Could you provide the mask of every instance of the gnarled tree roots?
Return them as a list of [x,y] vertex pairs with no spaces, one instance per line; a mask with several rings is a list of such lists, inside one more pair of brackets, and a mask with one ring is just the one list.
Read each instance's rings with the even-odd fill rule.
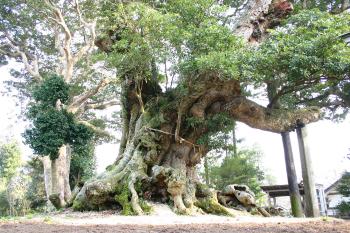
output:
[[[217,193],[199,182],[198,178],[196,177],[195,166],[201,156],[192,146],[182,142],[170,142],[169,137],[163,137],[155,132],[149,130],[150,126],[145,122],[143,113],[136,122],[131,135],[130,135],[123,154],[114,165],[110,166],[108,170],[96,178],[86,182],[76,197],[73,203],[74,210],[101,210],[122,207],[122,214],[127,215],[140,215],[149,213],[151,208],[146,201],[154,201],[172,204],[175,212],[179,214],[191,215],[205,212],[222,215],[234,216],[234,213],[224,206],[227,203],[219,202],[222,195],[218,197]],[[233,193],[226,193],[227,196]]]

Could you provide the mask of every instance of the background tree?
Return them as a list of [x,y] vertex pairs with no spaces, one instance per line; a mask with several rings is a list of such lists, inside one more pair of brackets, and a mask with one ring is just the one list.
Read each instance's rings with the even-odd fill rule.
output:
[[[92,57],[94,50],[94,41],[96,36],[95,1],[50,1],[46,0],[36,1],[9,1],[1,0],[0,15],[0,63],[5,64],[9,61],[15,61],[23,64],[24,69],[12,71],[13,76],[17,78],[9,83],[13,86],[20,88],[26,97],[30,96],[32,86],[43,82],[53,74],[61,75],[64,82],[72,86],[69,97],[62,108],[73,115],[81,122],[99,134],[108,135],[104,130],[92,124],[90,120],[94,117],[90,112],[95,109],[104,109],[117,103],[114,99],[117,94],[106,87],[110,82],[109,77],[113,72],[101,72],[102,63],[97,64]],[[63,161],[70,161],[70,144],[61,144],[59,151],[61,155],[57,157],[52,162],[46,154],[41,154],[43,162],[46,185],[46,191],[51,194],[50,174],[52,169],[61,170],[64,177],[59,178],[61,185],[59,198],[62,205],[70,199],[71,193],[69,185],[69,163]],[[52,140],[47,143],[48,148],[56,148],[61,142]],[[55,101],[64,101],[58,99]]]
[[72,158],[70,174],[70,181],[71,187],[80,186],[88,180],[96,175],[96,159],[94,155],[94,146],[95,142],[91,140],[86,144],[82,146],[76,147],[72,154]]
[[[35,102],[29,109],[28,113],[28,117],[33,123],[33,127],[26,130],[24,136],[27,142],[37,155],[48,155],[53,163],[51,172],[52,186],[52,193],[49,197],[51,202],[57,207],[64,207],[65,203],[70,201],[70,194],[62,187],[67,187],[70,191],[69,176],[69,171],[61,167],[63,165],[70,168],[71,159],[70,154],[59,166],[55,166],[61,158],[59,158],[62,149],[62,145],[71,145],[69,149],[79,153],[79,151],[90,143],[93,136],[92,131],[86,126],[77,122],[73,114],[64,109],[60,106],[65,104],[69,97],[69,87],[60,76],[51,76],[43,81],[38,87],[34,88],[33,95]],[[60,174],[68,172],[68,174],[64,174],[64,179],[60,181]],[[87,157],[86,160],[91,162],[91,158]],[[60,196],[67,197],[61,200]],[[86,155],[91,157],[91,153]],[[75,156],[76,160],[79,157]]]
[[0,215],[24,215],[29,209],[29,203],[25,197],[26,192],[25,188],[27,184],[27,178],[20,170],[22,162],[21,157],[21,152],[18,144],[15,140],[7,143],[2,143],[0,146]]
[[46,211],[49,206],[48,204],[47,206],[48,199],[46,195],[43,166],[42,162],[39,157],[34,157],[29,159],[24,166],[23,170],[24,170],[25,174],[30,178],[26,187],[26,198],[30,204],[30,209],[33,211]]
[[253,192],[257,194],[261,193],[260,185],[264,179],[264,173],[261,168],[260,163],[261,153],[254,149],[246,149],[244,150],[239,150],[236,156],[232,156],[232,153],[222,161],[221,165],[212,166],[210,169],[210,180],[212,181],[211,185],[220,190],[226,186],[232,184],[244,184],[248,186]]
[[[337,191],[343,196],[348,198],[349,196],[350,198],[350,172],[345,172],[342,176],[340,180],[339,186],[337,187]],[[348,216],[350,213],[350,201],[343,201],[338,205],[337,206],[338,211],[339,209],[340,214],[344,216]]]

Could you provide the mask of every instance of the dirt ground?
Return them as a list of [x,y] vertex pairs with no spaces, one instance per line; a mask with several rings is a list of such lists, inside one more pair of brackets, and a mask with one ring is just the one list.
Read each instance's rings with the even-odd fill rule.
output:
[[81,233],[85,232],[94,233],[116,233],[120,232],[127,233],[139,233],[143,232],[152,233],[158,232],[167,233],[178,233],[182,232],[201,233],[207,233],[211,232],[220,233],[227,233],[231,232],[240,233],[304,233],[308,232],[313,233],[350,233],[350,221],[339,220],[328,218],[309,219],[305,218],[291,218],[275,217],[267,218],[248,215],[236,215],[236,217],[225,217],[212,215],[184,216],[174,214],[167,205],[155,205],[153,214],[149,216],[121,216],[116,212],[111,211],[99,212],[78,212],[68,211],[52,213],[45,215],[28,216],[24,217],[4,220],[0,220],[0,233]]
[[237,223],[231,224],[227,223],[215,224],[189,224],[167,225],[86,225],[82,226],[62,225],[43,223],[8,223],[0,225],[0,233],[10,233],[14,232],[19,233],[46,233],[50,232],[54,233],[81,233],[85,232],[94,233],[115,233],[117,232],[130,233],[128,232],[137,233],[145,232],[150,233],[160,232],[165,233],[178,233],[182,232],[205,233],[213,232],[218,233],[227,233],[231,232],[240,233],[273,233],[277,232],[290,233],[303,233],[307,232],[322,233],[350,233],[350,222],[314,222],[292,223],[267,223],[263,224],[245,223]]

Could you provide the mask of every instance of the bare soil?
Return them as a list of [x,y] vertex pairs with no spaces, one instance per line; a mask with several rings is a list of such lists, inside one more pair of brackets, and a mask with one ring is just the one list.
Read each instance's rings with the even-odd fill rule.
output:
[[320,218],[316,219],[274,217],[268,218],[249,216],[244,214],[236,217],[223,217],[211,215],[187,216],[176,215],[166,205],[156,205],[154,213],[150,216],[121,216],[116,212],[111,211],[99,212],[75,212],[69,211],[53,213],[47,215],[29,216],[7,220],[0,221],[0,233],[81,233],[85,232],[94,233],[116,233],[120,232],[127,233],[139,233],[143,232],[152,233],[158,232],[171,233],[189,232],[194,233],[207,233],[211,232],[220,233],[227,233],[231,232],[240,233],[301,233],[350,233],[350,221],[339,220],[335,219],[324,219]]
[[303,233],[307,232],[322,233],[346,233],[350,232],[350,222],[314,222],[292,223],[266,223],[262,224],[248,223],[204,224],[186,224],[164,225],[122,225],[86,225],[82,226],[41,223],[6,223],[0,225],[0,233],[10,233],[14,232],[21,233],[43,233],[54,232],[61,233],[65,232],[70,233],[80,233],[84,232],[99,233],[111,233],[120,232],[127,233],[131,232],[135,233],[146,232],[152,233],[157,232],[172,233],[189,232],[197,233],[201,232],[206,233],[212,232],[221,233],[235,232],[236,233],[243,233],[247,232],[254,233],[273,233],[277,232],[290,233]]

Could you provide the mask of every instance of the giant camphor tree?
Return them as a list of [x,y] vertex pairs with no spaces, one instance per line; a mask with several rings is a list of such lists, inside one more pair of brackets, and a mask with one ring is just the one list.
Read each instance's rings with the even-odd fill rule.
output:
[[[205,0],[177,0],[173,1],[102,1],[100,23],[105,32],[95,43],[105,54],[101,55],[111,67],[115,67],[117,78],[122,84],[121,96],[123,125],[119,156],[114,164],[104,173],[86,183],[74,200],[73,207],[78,210],[109,208],[115,205],[121,205],[126,213],[142,214],[147,210],[143,200],[173,201],[174,211],[181,213],[192,213],[200,208],[207,212],[221,213],[225,211],[218,205],[215,194],[200,183],[196,173],[196,166],[210,149],[210,136],[221,130],[232,120],[239,121],[257,129],[278,133],[291,131],[298,125],[314,122],[325,116],[341,116],[349,106],[349,78],[350,50],[339,36],[350,30],[348,13],[334,15],[318,11],[302,11],[290,17],[293,7],[288,1],[281,0],[243,1],[238,10],[231,9],[221,1]],[[268,106],[263,106],[256,102],[257,97],[269,99]]]

